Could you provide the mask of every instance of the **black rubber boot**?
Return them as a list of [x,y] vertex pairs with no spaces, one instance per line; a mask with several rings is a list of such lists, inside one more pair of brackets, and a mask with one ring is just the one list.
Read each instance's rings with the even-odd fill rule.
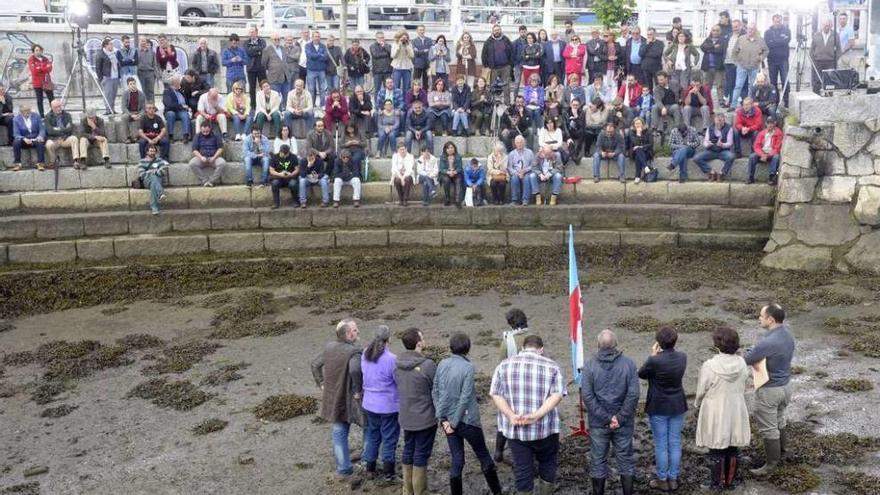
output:
[[458,477],[459,478],[450,478],[450,495],[463,495],[463,485],[462,478]]
[[396,475],[395,464],[394,462],[383,462],[383,482],[386,484],[395,484],[398,480]]
[[496,463],[503,463],[503,454],[506,444],[507,440],[501,432],[496,432],[495,448],[495,452],[493,458]]
[[591,490],[592,495],[604,495],[606,479],[604,478],[591,478],[592,486],[592,492]]
[[367,462],[365,465],[365,474],[368,479],[374,479],[377,473],[377,462]]
[[723,452],[712,450],[709,455],[710,480],[701,484],[701,489],[711,491],[718,491],[722,489],[725,477],[724,472],[724,456]]
[[735,489],[738,483],[737,478],[739,462],[738,455],[739,454],[738,449],[734,447],[731,447],[726,450],[724,464],[725,470],[724,489],[731,490]]
[[633,495],[633,487],[634,479],[633,475],[621,475],[620,479],[622,490],[622,495]]
[[766,463],[760,469],[752,469],[751,472],[754,476],[765,476],[771,473],[776,468],[779,463],[781,455],[781,444],[780,439],[763,439],[766,457]]
[[483,473],[490,491],[493,495],[502,495],[502,489],[496,469],[493,468]]

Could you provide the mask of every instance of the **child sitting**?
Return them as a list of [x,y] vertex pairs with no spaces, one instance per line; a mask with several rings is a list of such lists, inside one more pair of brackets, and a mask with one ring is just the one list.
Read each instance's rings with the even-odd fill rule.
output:
[[645,123],[649,129],[651,126],[651,119],[653,104],[653,97],[650,93],[650,89],[646,86],[642,88],[642,93],[638,100],[639,116]]

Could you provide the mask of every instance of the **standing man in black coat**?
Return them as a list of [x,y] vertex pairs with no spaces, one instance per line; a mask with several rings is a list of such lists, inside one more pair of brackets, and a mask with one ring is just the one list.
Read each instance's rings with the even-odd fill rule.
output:
[[643,86],[647,85],[643,69],[643,61],[641,53],[641,47],[646,45],[646,38],[641,36],[640,27],[636,26],[631,29],[631,35],[626,41],[624,49],[625,65],[627,74],[631,74],[635,77],[639,84]]
[[682,385],[682,381],[687,364],[687,355],[674,349],[677,339],[677,333],[671,327],[663,327],[656,332],[651,354],[637,373],[639,378],[649,381],[645,411],[649,418],[655,444],[656,476],[649,484],[652,489],[663,491],[675,491],[678,487],[678,478],[681,459],[681,433],[687,408],[686,396]]
[[[769,51],[767,59],[770,84],[776,88],[777,92],[782,91],[782,87],[787,79],[789,70],[789,60],[790,50],[789,45],[791,41],[791,31],[783,22],[781,14],[774,14],[772,18],[773,25],[767,29],[764,35],[764,39]],[[788,89],[786,86],[783,98],[786,105],[788,104]]]
[[716,101],[722,101],[724,93],[724,82],[725,70],[724,61],[727,47],[727,43],[723,37],[721,26],[715,25],[710,29],[710,34],[701,44],[700,49],[703,53],[701,68],[704,74],[705,82],[710,88],[714,85],[716,86]]
[[247,74],[248,85],[251,102],[251,108],[256,108],[256,92],[262,80],[266,79],[266,72],[262,62],[262,57],[263,51],[266,47],[266,41],[258,36],[258,27],[252,26],[248,29],[249,37],[245,44],[245,49],[248,55]]
[[641,57],[641,69],[650,91],[653,92],[655,82],[657,73],[661,71],[662,67],[662,57],[664,49],[664,44],[661,40],[657,39],[655,28],[648,28],[645,42],[642,43],[639,49]]
[[383,86],[383,81],[392,74],[391,59],[391,45],[386,43],[383,31],[376,32],[376,42],[371,45],[369,49],[372,60],[373,88],[373,94],[377,97],[380,90]]
[[[587,44],[587,59],[586,63],[589,76],[591,81],[595,80],[596,75],[605,75],[605,65],[604,61],[606,46],[605,42],[600,35],[600,31],[596,28],[591,29],[591,37]],[[661,57],[662,55],[662,43],[661,45]]]
[[487,82],[491,88],[499,79],[504,88],[503,99],[505,105],[510,105],[510,95],[511,67],[514,60],[513,45],[509,38],[503,34],[500,26],[496,23],[492,28],[492,33],[485,42],[482,49],[481,56],[482,65],[486,68],[490,68],[490,76]]

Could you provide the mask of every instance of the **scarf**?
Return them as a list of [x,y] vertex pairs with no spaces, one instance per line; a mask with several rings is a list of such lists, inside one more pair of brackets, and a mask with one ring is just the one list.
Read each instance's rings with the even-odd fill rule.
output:
[[110,61],[111,65],[111,70],[110,79],[117,79],[119,76],[119,70],[118,61],[112,48],[109,50],[103,50],[106,55]]
[[515,336],[524,334],[528,331],[527,327],[526,329],[517,329],[505,331],[503,333],[503,341],[505,345],[508,359],[518,354],[518,350],[516,345]]

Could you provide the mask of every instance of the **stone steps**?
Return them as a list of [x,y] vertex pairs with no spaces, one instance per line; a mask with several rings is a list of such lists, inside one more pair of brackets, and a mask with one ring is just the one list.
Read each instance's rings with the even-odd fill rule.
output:
[[[653,183],[620,183],[615,180],[607,180],[598,183],[583,181],[577,184],[565,184],[560,199],[561,204],[604,204],[608,205],[631,204],[708,205],[743,207],[773,206],[776,195],[775,188],[762,184],[690,182],[685,184],[664,181]],[[139,211],[147,209],[149,191],[141,189],[112,188],[108,189],[81,189],[75,190],[19,192],[0,194],[0,216],[57,213],[109,211]],[[256,187],[252,189],[239,185],[211,187],[166,187],[165,209],[253,208],[267,207],[271,205],[271,188]],[[373,182],[362,185],[362,203],[380,205],[394,201],[397,197],[388,183]],[[343,203],[350,203],[352,189],[345,187],[343,191]],[[421,188],[418,184],[412,192],[411,200],[421,199]],[[119,167],[112,170],[118,175],[124,175],[126,169]],[[442,192],[433,199],[435,204],[442,202]],[[290,201],[289,193],[283,192],[284,202]],[[35,174],[52,176],[53,172],[45,171]],[[316,190],[312,190],[311,200],[315,201]]]
[[[152,234],[98,237],[86,239],[35,242],[14,244],[0,244],[0,263],[57,263],[77,261],[95,261],[150,256],[173,256],[210,253],[250,253],[298,251],[305,249],[322,250],[336,248],[398,246],[445,246],[454,247],[475,246],[501,248],[508,247],[561,247],[566,241],[564,228],[526,230],[521,228],[467,229],[374,229],[365,230],[305,231],[269,231],[222,233],[200,233],[160,235]],[[575,242],[580,245],[699,247],[735,249],[759,249],[766,243],[767,234],[759,232],[680,232],[664,230],[614,230],[589,229],[576,231]]]
[[268,232],[294,229],[308,231],[363,229],[382,231],[389,229],[434,229],[441,228],[506,229],[513,228],[562,230],[571,224],[576,228],[618,230],[651,230],[691,232],[752,232],[766,236],[771,226],[773,209],[766,206],[743,208],[707,205],[626,204],[616,205],[597,204],[593,205],[561,205],[553,207],[519,206],[466,208],[374,206],[335,209],[331,208],[285,208],[274,210],[263,208],[168,209],[156,217],[147,211],[94,212],[0,217],[0,241],[54,240],[98,236],[106,236],[256,230]]

